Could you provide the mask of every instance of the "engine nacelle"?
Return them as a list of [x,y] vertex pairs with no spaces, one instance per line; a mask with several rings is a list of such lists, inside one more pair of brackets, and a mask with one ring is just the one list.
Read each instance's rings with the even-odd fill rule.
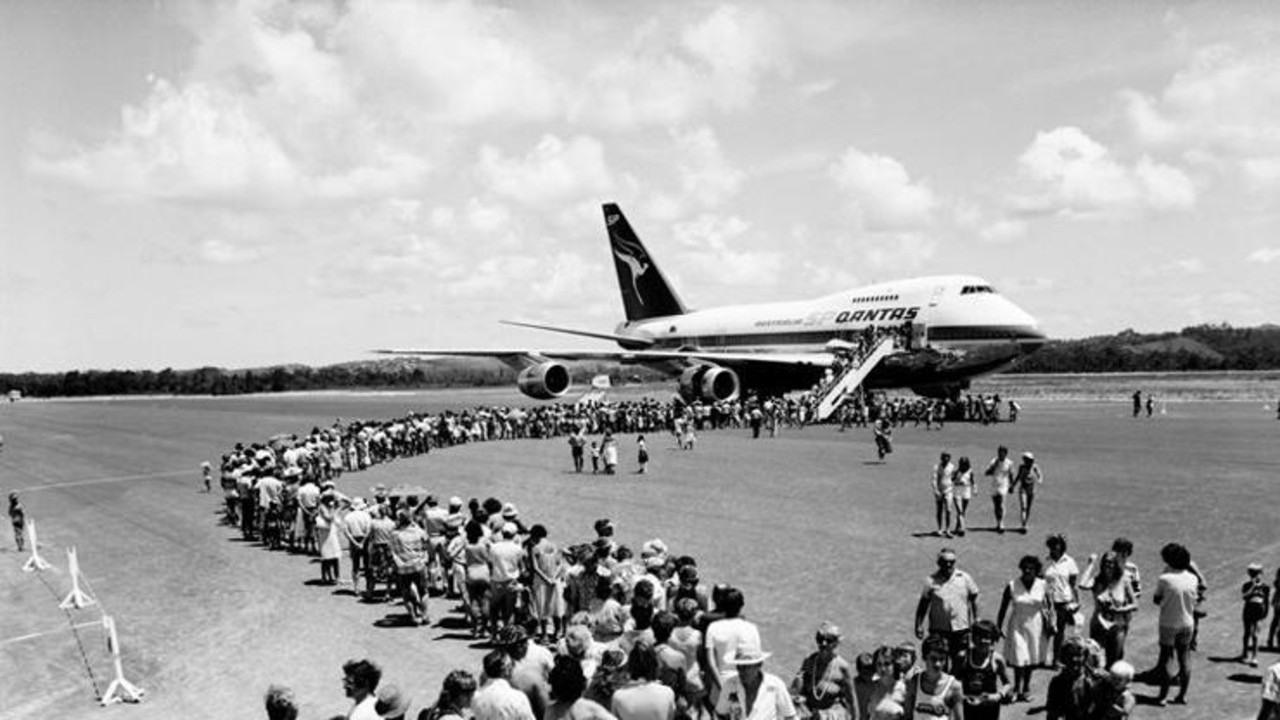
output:
[[549,361],[527,367],[518,374],[517,385],[521,392],[530,397],[545,400],[561,397],[567,392],[570,386],[570,375],[566,366],[557,362]]
[[683,370],[679,382],[680,395],[687,401],[700,400],[706,402],[732,401],[738,397],[740,389],[739,378],[733,370],[711,365],[698,365]]

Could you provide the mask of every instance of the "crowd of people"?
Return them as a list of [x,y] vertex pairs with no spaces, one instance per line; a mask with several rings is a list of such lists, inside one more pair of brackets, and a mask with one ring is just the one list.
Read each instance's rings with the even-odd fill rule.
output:
[[[478,675],[462,669],[448,673],[437,701],[417,717],[432,720],[454,715],[470,720],[662,720],[713,718],[775,720],[804,716],[829,720],[914,718],[921,715],[995,719],[1006,704],[1030,702],[1032,673],[1053,667],[1045,703],[1048,718],[1125,718],[1135,703],[1128,685],[1136,679],[1159,685],[1157,704],[1186,702],[1206,583],[1185,547],[1172,543],[1161,550],[1165,566],[1152,597],[1160,609],[1157,666],[1139,674],[1124,658],[1130,623],[1144,593],[1131,542],[1121,537],[1080,570],[1062,534],[1048,536],[1045,556],[1025,555],[1001,593],[994,621],[980,612],[980,590],[950,548],[938,553],[938,569],[925,582],[917,605],[915,643],[886,644],[848,661],[839,654],[840,629],[824,622],[815,633],[816,649],[787,681],[763,669],[768,656],[757,626],[746,617],[743,591],[729,584],[707,585],[695,558],[675,553],[659,538],[645,542],[637,555],[616,541],[612,521],[597,520],[591,541],[557,545],[543,524],[529,524],[516,506],[495,497],[469,500],[375,487],[372,500],[344,496],[335,485],[336,474],[371,463],[438,447],[431,438],[468,438],[439,430],[485,416],[479,410],[444,420],[414,415],[404,422],[338,424],[304,438],[240,448],[226,457],[222,470],[252,501],[228,505],[228,520],[237,519],[245,535],[321,557],[322,581],[338,582],[340,558],[349,556],[353,588],[363,597],[398,599],[410,625],[431,623],[430,603],[458,606],[475,638],[494,645]],[[380,685],[377,665],[362,659],[344,666],[351,718],[403,718],[412,704],[400,685]],[[943,452],[932,474],[940,536],[962,536],[975,473],[972,464]],[[1003,528],[1003,496],[1017,492],[1024,531],[1042,475],[1032,453],[1024,453],[1018,465],[1002,445],[983,473],[990,478],[998,528]],[[1241,659],[1256,664],[1260,625],[1275,597],[1253,566],[1243,590],[1245,629]],[[273,687],[266,698],[269,717],[284,717],[296,703],[286,688]],[[567,432],[577,469],[585,469],[585,425]],[[325,443],[355,439],[355,450],[325,468]],[[423,443],[398,426],[428,428]],[[1280,623],[1273,619],[1267,642],[1273,642]],[[545,428],[561,427],[550,413]],[[1092,597],[1087,621],[1082,600]],[[679,420],[693,428],[696,416]]]

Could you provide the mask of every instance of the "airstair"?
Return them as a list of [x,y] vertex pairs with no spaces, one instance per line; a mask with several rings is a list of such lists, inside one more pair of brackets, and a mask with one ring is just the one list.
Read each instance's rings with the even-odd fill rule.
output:
[[826,388],[817,408],[816,421],[821,422],[829,418],[845,398],[848,393],[861,384],[881,361],[896,350],[896,343],[894,337],[884,337],[866,357],[851,362],[836,379]]

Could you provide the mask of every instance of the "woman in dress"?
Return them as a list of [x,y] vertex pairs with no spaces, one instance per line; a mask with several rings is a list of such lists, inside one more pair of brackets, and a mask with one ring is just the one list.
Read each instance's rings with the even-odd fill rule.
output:
[[931,635],[923,641],[921,650],[925,663],[924,670],[915,674],[907,683],[904,720],[935,718],[948,718],[959,720],[963,717],[963,693],[960,682],[946,671],[951,655],[947,639],[940,635]]
[[956,523],[955,534],[960,537],[964,537],[967,531],[966,522],[966,515],[968,506],[971,499],[974,481],[970,459],[966,456],[961,456],[958,461],[954,481],[953,495]]
[[486,635],[486,625],[489,614],[488,600],[490,580],[489,559],[489,543],[485,535],[483,524],[474,519],[465,525],[466,544],[463,550],[466,578],[465,586],[467,615],[474,638]]
[[1079,582],[1079,587],[1094,592],[1094,610],[1090,624],[1090,637],[1101,646],[1106,657],[1106,667],[1111,667],[1115,662],[1124,658],[1124,647],[1132,614],[1137,608],[1137,600],[1132,587],[1115,552],[1107,552],[1102,556],[1095,576],[1092,561],[1086,570],[1084,579]]
[[1013,670],[1014,680],[1013,684],[1014,702],[1028,702],[1030,698],[1030,681],[1033,668],[1049,664],[1049,636],[1052,632],[1053,609],[1047,598],[1045,582],[1039,577],[1043,565],[1037,556],[1024,555],[1019,562],[1020,576],[1010,581],[1004,590],[997,618],[997,626],[1005,629],[1004,659]]
[[321,498],[315,518],[315,524],[321,560],[321,579],[324,584],[336,584],[340,577],[339,563],[342,553],[340,534],[337,527],[338,518],[336,497],[331,493],[326,493]]
[[817,630],[815,637],[817,649],[804,660],[792,684],[792,693],[801,699],[811,718],[815,720],[846,720],[856,716],[852,666],[837,652],[841,636],[838,627],[826,621]]

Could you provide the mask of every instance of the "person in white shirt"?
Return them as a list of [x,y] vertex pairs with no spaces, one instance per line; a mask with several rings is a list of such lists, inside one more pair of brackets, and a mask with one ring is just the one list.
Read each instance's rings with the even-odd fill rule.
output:
[[762,651],[757,642],[741,644],[728,663],[736,668],[736,674],[724,683],[715,706],[715,716],[724,720],[789,720],[798,716],[789,691],[783,680],[772,674],[763,671],[763,662],[771,655]]
[[630,650],[627,665],[627,670],[632,682],[614,691],[611,702],[611,712],[620,720],[674,720],[677,708],[673,689],[657,681],[658,662],[651,645],[638,644]]
[[740,645],[749,645],[757,648],[761,645],[758,628],[755,624],[739,617],[745,602],[742,592],[735,588],[729,588],[723,593],[721,601],[716,607],[725,614],[724,619],[713,621],[706,629],[704,644],[706,649],[709,674],[711,685],[708,690],[713,703],[718,698],[717,694],[725,682],[737,675],[737,666],[732,661]]
[[995,517],[997,524],[997,532],[1004,533],[1005,499],[1010,490],[1013,478],[1014,466],[1013,462],[1008,456],[1009,452],[1006,446],[1000,445],[997,451],[997,456],[990,462],[985,471],[985,475],[992,478],[992,494]]
[[527,696],[522,692],[512,687],[508,681],[513,665],[509,656],[503,650],[495,650],[484,656],[483,665],[486,682],[475,694],[471,706],[474,720],[536,720]]
[[375,692],[381,679],[381,669],[370,661],[362,659],[349,661],[343,665],[343,686],[346,696],[352,699],[354,704],[347,716],[347,720],[381,720],[375,709],[377,700]]
[[956,470],[955,464],[951,462],[951,455],[947,452],[942,452],[938,462],[933,468],[931,475],[931,487],[935,501],[936,528],[936,534],[942,537],[950,538],[951,512],[953,501],[954,482]]

